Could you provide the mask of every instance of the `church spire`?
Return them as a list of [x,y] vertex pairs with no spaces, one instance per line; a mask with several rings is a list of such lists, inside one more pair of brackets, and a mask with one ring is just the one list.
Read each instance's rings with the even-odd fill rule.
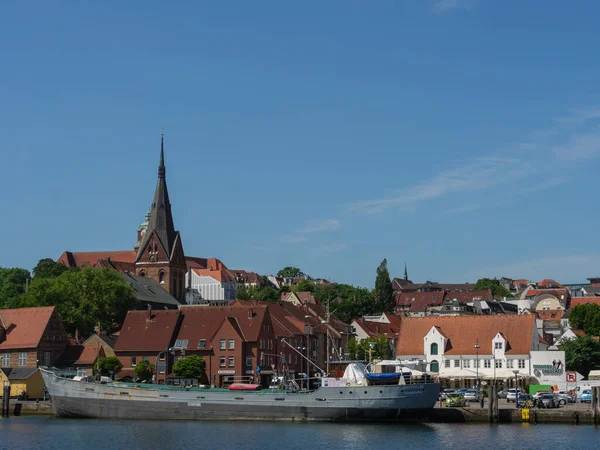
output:
[[158,171],[158,179],[155,191],[153,202],[151,206],[148,226],[141,244],[138,251],[137,259],[139,259],[144,251],[148,241],[154,233],[165,251],[166,256],[170,258],[174,245],[177,234],[175,230],[174,225],[166,182],[166,171],[164,161],[164,132],[161,135],[161,142],[160,161]]
[[407,268],[406,261],[405,263],[404,276],[404,280],[408,281],[406,280],[408,280]]
[[164,130],[161,134],[161,144],[160,161],[158,171],[158,175],[159,179],[164,179],[166,174],[166,171],[164,163]]

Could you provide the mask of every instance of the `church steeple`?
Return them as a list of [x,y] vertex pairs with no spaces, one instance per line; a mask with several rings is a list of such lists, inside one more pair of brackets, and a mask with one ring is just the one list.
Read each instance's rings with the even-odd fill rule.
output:
[[170,260],[176,238],[178,233],[175,231],[166,181],[166,170],[164,162],[164,133],[161,136],[161,143],[160,160],[158,170],[158,178],[153,201],[150,211],[150,216],[147,229],[144,234],[144,238],[139,248],[137,257],[138,261],[141,255],[144,250],[148,241],[154,232],[166,255]]
[[407,266],[405,261],[404,277],[404,280],[408,281]]

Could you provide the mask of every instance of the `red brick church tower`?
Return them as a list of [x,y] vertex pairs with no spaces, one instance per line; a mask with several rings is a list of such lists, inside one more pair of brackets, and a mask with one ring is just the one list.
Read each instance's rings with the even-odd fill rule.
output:
[[187,268],[181,240],[180,233],[175,231],[166,182],[166,171],[164,163],[164,134],[161,139],[160,164],[158,170],[158,180],[152,205],[149,213],[147,229],[139,229],[138,242],[140,247],[136,246],[135,271],[137,275],[151,277],[160,283],[172,296],[181,301],[185,299],[185,275]]

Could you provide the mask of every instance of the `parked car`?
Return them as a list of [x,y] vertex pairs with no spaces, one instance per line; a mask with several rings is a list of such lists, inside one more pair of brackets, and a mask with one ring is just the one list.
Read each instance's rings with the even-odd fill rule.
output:
[[[573,403],[574,401],[574,397],[569,395],[567,392],[563,391],[558,391],[554,393],[560,398],[562,405],[566,405],[568,403]],[[563,401],[564,399],[564,403]]]
[[534,398],[531,394],[521,393],[519,395],[519,399],[517,405],[520,408],[529,408],[533,407],[534,402]]
[[466,405],[466,401],[463,395],[459,393],[452,393],[447,395],[446,400],[446,406],[449,407],[459,407],[464,406]]
[[476,402],[480,400],[480,395],[476,390],[472,389],[468,390],[467,390],[463,393],[463,397],[464,397],[466,401],[474,401]]
[[541,406],[544,408],[558,408],[560,405],[560,400],[556,394],[550,393],[543,393],[539,398],[539,402],[541,402]]
[[592,399],[592,394],[590,389],[586,389],[582,391],[580,397],[580,402],[583,403],[591,403]]
[[509,391],[509,389],[504,389],[497,394],[498,398],[502,399],[506,399]]
[[442,400],[446,400],[447,396],[456,392],[455,389],[448,388],[450,389],[445,389],[441,392],[440,393],[439,398]]
[[515,402],[517,390],[518,391],[520,396],[522,392],[520,388],[519,389],[511,388],[512,389],[508,389],[507,397],[506,398],[507,402]]
[[551,394],[551,392],[547,390],[538,390],[534,395],[534,399],[539,399],[542,395],[547,394]]

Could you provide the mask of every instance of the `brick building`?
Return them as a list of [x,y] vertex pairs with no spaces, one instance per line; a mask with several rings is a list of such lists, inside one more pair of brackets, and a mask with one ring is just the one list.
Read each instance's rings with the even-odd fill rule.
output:
[[52,366],[56,365],[69,342],[63,326],[54,306],[48,307],[10,309],[0,309],[0,368],[35,368],[39,366]]

